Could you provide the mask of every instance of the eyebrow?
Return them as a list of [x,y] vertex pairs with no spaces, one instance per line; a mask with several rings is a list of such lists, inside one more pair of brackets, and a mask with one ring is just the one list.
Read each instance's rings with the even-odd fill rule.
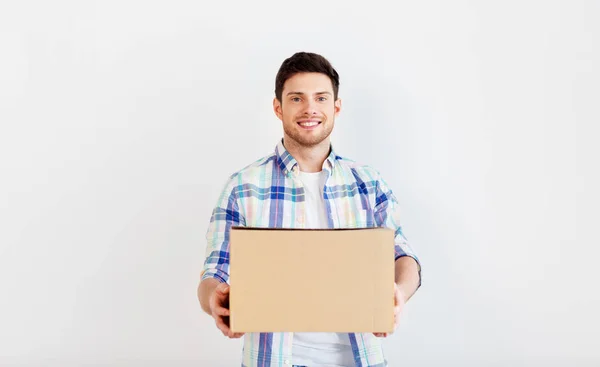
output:
[[[291,91],[293,92],[289,92],[286,94],[287,96],[292,95],[305,95],[305,93],[301,92],[297,92]],[[317,95],[321,95],[326,94],[331,95],[331,93],[327,91],[323,91],[323,92],[314,93]]]

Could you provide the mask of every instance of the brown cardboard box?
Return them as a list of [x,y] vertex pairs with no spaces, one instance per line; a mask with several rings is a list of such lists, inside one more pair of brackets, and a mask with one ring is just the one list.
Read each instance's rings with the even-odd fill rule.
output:
[[394,314],[394,235],[392,230],[384,228],[307,230],[303,229],[257,229],[234,227],[230,235],[230,326],[233,332],[393,332]]

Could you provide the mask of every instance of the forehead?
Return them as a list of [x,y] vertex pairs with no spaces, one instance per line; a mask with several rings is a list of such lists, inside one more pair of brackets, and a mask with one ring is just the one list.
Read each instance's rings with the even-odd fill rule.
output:
[[332,84],[330,79],[327,75],[320,73],[297,73],[285,81],[283,91],[284,94],[291,91],[307,93],[328,91],[333,92]]

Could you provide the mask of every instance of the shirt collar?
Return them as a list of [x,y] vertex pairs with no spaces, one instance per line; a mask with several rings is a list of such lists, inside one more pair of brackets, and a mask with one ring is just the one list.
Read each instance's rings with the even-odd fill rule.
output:
[[[299,169],[298,163],[294,157],[288,152],[283,143],[283,137],[278,143],[275,149],[275,152],[279,166],[286,175],[293,172],[297,172]],[[330,152],[323,164],[323,169],[326,170],[331,171],[335,164],[336,158],[336,154],[334,150],[332,145],[330,143]]]

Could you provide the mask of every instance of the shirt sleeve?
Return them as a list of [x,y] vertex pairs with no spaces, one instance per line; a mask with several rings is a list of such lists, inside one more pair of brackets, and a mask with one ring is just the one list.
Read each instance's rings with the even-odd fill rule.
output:
[[406,256],[412,257],[417,262],[419,277],[419,288],[421,285],[421,263],[415,252],[402,231],[402,227],[400,221],[400,213],[398,201],[384,179],[380,175],[377,180],[376,199],[376,203],[374,211],[374,218],[377,226],[389,228],[395,231],[395,260],[401,257]]
[[225,283],[229,282],[229,270],[230,260],[229,245],[230,231],[232,226],[245,226],[245,221],[239,210],[236,189],[233,178],[230,178],[221,193],[216,205],[213,210],[206,234],[206,238],[207,244],[203,269],[201,275],[201,280],[209,278],[213,278]]

